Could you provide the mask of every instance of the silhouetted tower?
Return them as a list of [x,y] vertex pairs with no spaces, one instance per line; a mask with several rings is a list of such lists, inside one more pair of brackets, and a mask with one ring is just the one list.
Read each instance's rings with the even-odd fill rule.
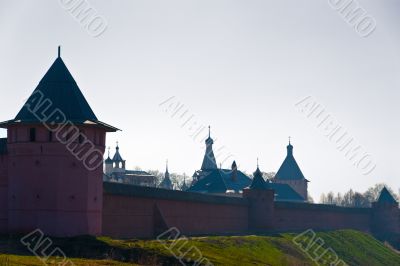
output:
[[372,229],[374,233],[384,235],[394,235],[400,233],[400,215],[399,204],[387,189],[388,188],[384,187],[381,192],[377,202],[374,202],[372,206],[373,216]]
[[274,190],[268,188],[257,163],[257,168],[253,175],[254,176],[251,185],[243,190],[243,197],[248,199],[250,204],[249,209],[249,229],[254,230],[267,230],[273,228],[274,224]]
[[103,186],[102,188],[103,160],[106,132],[113,132],[117,129],[98,120],[60,56],[60,49],[58,56],[25,104],[14,119],[1,123],[0,126],[8,130],[8,172],[9,178],[8,201],[8,225],[10,232],[28,232],[38,228],[50,235],[63,236],[81,235],[86,234],[97,235],[101,233]]
[[287,147],[287,155],[284,161],[275,176],[272,182],[286,184],[290,185],[306,202],[308,199],[308,180],[304,176],[293,155],[293,146],[292,146],[289,137],[289,143]]
[[172,190],[173,189],[173,185],[171,181],[170,176],[168,169],[168,160],[166,163],[166,169],[163,180],[162,181],[159,186],[159,187],[164,189],[168,189]]
[[201,170],[205,170],[218,169],[214,154],[212,146],[213,144],[214,143],[210,133],[210,125],[209,127],[209,135],[207,139],[205,140],[206,148],[205,157],[204,155],[203,162],[201,168]]

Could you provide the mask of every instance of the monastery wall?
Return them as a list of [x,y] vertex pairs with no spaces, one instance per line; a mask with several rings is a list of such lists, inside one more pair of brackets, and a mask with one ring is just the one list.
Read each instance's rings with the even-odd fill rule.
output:
[[177,228],[182,235],[194,235],[220,233],[232,233],[245,232],[248,228],[248,200],[243,198],[209,195],[187,192],[169,190],[147,187],[141,187],[104,182],[104,187],[103,206],[103,235],[122,238],[137,237],[150,238],[158,235],[173,227]]
[[[124,185],[116,183],[104,183],[102,234],[113,237],[122,238],[136,237],[151,238],[156,236],[174,226],[184,235],[218,234],[241,233],[257,230],[257,228],[251,228],[255,223],[250,220],[257,217],[257,221],[265,221],[265,226],[258,224],[259,229],[265,228],[271,231],[301,231],[309,229],[320,230],[352,229],[367,232],[371,232],[372,214],[372,208],[349,208],[326,205],[290,202],[275,202],[272,210],[268,198],[261,201],[266,203],[264,208],[257,199],[220,196],[205,194],[159,189],[155,188]],[[263,213],[263,207],[269,216],[263,219],[255,215],[251,215],[252,206],[257,206],[257,213]]]
[[1,155],[0,153],[0,233],[6,233],[8,229],[8,156],[6,155]]
[[303,203],[287,202],[275,202],[274,217],[274,227],[276,230],[289,231],[298,231],[310,229],[319,230],[353,229],[366,232],[370,232],[371,226],[372,210],[369,208],[350,208],[327,205]]

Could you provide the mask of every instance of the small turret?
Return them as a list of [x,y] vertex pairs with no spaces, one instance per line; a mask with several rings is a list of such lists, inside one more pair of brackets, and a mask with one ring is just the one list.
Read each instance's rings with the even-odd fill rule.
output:
[[273,228],[274,202],[274,190],[268,188],[265,181],[262,176],[262,172],[260,171],[257,158],[257,168],[254,173],[254,177],[251,185],[243,190],[243,197],[248,199],[250,204],[249,209],[249,228],[256,231],[263,230],[267,230]]
[[115,168],[120,168],[125,169],[125,160],[123,160],[121,154],[120,156],[118,141],[116,144],[116,151],[114,155],[112,160],[115,164]]
[[250,184],[250,189],[254,189],[263,190],[267,188],[266,185],[266,183],[263,177],[262,173],[259,168],[258,163],[258,158],[257,161],[257,168],[253,175],[253,179],[251,185]]

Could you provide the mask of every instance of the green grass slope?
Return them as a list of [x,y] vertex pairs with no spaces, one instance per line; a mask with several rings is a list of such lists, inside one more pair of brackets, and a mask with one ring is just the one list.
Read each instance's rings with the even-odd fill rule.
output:
[[[105,237],[81,237],[64,239],[52,238],[54,247],[59,247],[75,265],[182,265],[180,259],[187,265],[192,265],[194,260],[203,257],[202,265],[209,263],[217,265],[327,265],[337,256],[338,266],[346,265],[366,265],[370,266],[379,265],[400,265],[400,255],[394,250],[367,234],[351,230],[334,231],[305,234],[299,237],[298,234],[289,233],[272,235],[220,236],[194,237],[177,241],[169,240],[158,241],[154,240],[118,240]],[[20,237],[16,236],[12,237],[2,236],[0,240],[0,265],[44,265],[41,261],[30,253],[19,241]]]

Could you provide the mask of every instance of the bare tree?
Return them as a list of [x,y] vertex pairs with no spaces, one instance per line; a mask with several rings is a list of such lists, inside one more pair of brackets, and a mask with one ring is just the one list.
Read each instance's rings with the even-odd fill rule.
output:
[[[376,201],[378,198],[382,189],[386,184],[377,184],[371,187],[364,193],[356,192],[351,189],[342,196],[339,192],[335,197],[332,191],[327,194],[328,195],[322,194],[321,195],[320,203],[327,204],[332,204],[340,206],[349,207],[371,207],[372,203]],[[390,187],[386,186],[388,189],[397,200],[399,200],[399,196],[394,193]]]

